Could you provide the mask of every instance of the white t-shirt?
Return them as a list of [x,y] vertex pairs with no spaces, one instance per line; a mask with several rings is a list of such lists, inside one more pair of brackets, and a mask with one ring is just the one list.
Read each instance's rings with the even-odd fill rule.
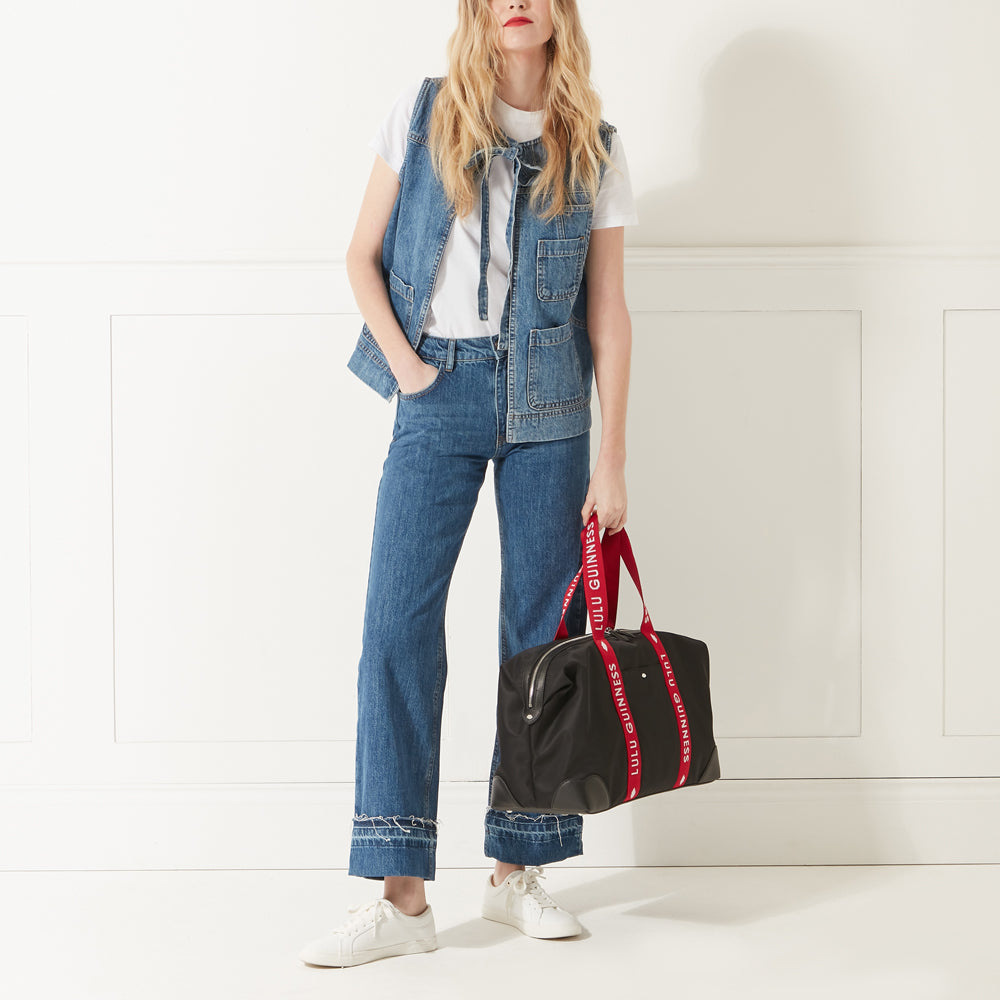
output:
[[[513,191],[513,163],[505,157],[493,157],[489,178],[490,228],[490,258],[487,270],[489,320],[481,320],[477,312],[481,245],[481,196],[478,184],[475,188],[476,206],[469,215],[454,221],[441,261],[424,326],[426,335],[449,338],[497,336],[508,287],[509,249],[505,238]],[[621,172],[606,167],[593,213],[592,229],[638,224],[626,157],[617,131],[612,138],[610,157]],[[409,123],[423,80],[404,89],[369,145],[398,175],[404,157]],[[521,111],[496,98],[493,111],[496,121],[513,140],[521,142],[537,138],[542,132],[544,111]]]

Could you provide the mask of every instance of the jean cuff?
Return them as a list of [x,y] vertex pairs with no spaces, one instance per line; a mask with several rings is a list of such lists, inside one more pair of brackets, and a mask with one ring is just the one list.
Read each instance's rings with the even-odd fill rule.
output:
[[412,876],[434,881],[436,865],[437,822],[416,817],[355,817],[351,836],[348,874],[381,880],[386,876]]
[[484,849],[485,856],[504,863],[540,866],[582,855],[582,816],[575,814],[526,814],[489,809],[486,815]]

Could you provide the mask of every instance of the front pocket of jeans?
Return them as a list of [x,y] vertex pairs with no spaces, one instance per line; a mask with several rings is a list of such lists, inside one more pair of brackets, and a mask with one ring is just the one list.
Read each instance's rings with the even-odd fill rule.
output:
[[439,365],[435,377],[428,386],[414,393],[407,394],[399,392],[398,396],[400,400],[412,400],[419,399],[431,393],[440,385],[443,380],[443,366]]
[[543,301],[556,301],[575,297],[581,280],[584,263],[584,253],[585,237],[538,240],[536,272],[537,297]]
[[530,330],[528,361],[527,397],[530,407],[537,409],[557,408],[586,402],[582,373],[572,325],[568,323],[556,327]]

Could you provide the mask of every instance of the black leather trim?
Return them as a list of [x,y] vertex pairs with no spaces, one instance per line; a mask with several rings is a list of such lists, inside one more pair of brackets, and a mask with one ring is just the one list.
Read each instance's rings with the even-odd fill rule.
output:
[[595,813],[607,810],[611,807],[610,796],[604,781],[599,775],[592,774],[583,779],[568,779],[560,784],[553,795],[552,809],[561,813]]
[[498,775],[494,775],[493,779],[490,804],[491,808],[499,810],[517,810],[524,811],[524,807],[515,799],[504,781]]
[[716,745],[703,773],[699,779],[698,784],[703,784],[718,779],[721,775],[718,752],[718,748]]

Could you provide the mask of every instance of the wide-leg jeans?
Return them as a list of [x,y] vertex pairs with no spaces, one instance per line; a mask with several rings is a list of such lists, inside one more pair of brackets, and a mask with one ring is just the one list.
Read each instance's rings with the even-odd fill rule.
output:
[[[589,482],[589,433],[555,441],[512,443],[505,441],[507,355],[490,336],[455,340],[425,336],[417,353],[440,369],[432,384],[420,392],[399,395],[393,432],[378,491],[358,679],[355,808],[350,846],[349,874],[377,879],[390,875],[435,878],[441,720],[446,674],[445,607],[452,574],[489,464],[492,460],[501,550],[501,574],[498,653],[501,661],[524,649],[553,640],[565,591],[581,563],[581,512]],[[582,854],[582,816],[497,811],[487,806],[500,751],[495,738],[486,796],[484,856],[525,866],[546,864]],[[585,632],[586,614],[579,587],[566,619],[571,635]],[[496,657],[483,648],[483,663],[462,664],[462,669],[497,669]]]

